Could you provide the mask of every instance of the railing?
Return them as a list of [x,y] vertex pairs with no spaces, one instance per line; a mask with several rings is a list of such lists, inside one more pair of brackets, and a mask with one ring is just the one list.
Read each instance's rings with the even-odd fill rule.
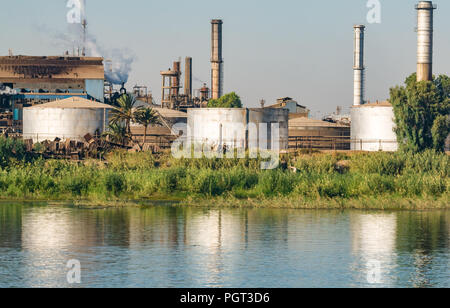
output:
[[372,140],[352,139],[348,137],[339,137],[335,136],[331,137],[315,136],[299,136],[297,137],[289,137],[289,150],[296,150],[308,149],[313,150],[331,150],[335,151],[339,150],[370,151],[386,151],[395,150],[397,146],[397,140],[382,140],[376,139]]
[[289,139],[289,149],[298,150],[304,149],[319,150],[351,150],[351,141],[349,137],[332,137],[310,136],[298,136],[294,137],[290,136]]
[[[171,135],[155,135],[149,134],[146,136],[145,147],[155,146],[161,149],[170,149],[172,145],[172,144],[176,139],[178,137]],[[141,145],[144,141],[144,135],[138,134],[133,134],[133,141],[137,142]]]

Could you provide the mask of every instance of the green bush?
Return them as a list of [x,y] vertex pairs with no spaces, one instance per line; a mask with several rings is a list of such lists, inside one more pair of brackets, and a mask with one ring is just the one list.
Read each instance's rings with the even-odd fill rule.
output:
[[25,145],[22,140],[18,140],[10,138],[0,137],[0,168],[4,168],[9,166],[16,161],[21,162],[25,161],[26,157],[26,149]]
[[118,196],[120,194],[125,190],[126,184],[124,176],[122,174],[112,173],[108,173],[105,177],[105,187],[107,192],[111,192],[114,196]]

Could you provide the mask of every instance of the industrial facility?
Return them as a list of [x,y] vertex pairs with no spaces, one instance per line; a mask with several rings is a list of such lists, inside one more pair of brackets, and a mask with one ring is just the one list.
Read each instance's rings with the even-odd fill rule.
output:
[[[163,144],[167,148],[179,134],[171,129],[176,123],[188,123],[191,128],[189,137],[219,146],[229,146],[248,148],[248,134],[242,131],[237,132],[227,128],[232,123],[245,126],[262,123],[277,124],[280,128],[280,149],[296,149],[308,148],[327,150],[380,151],[395,151],[399,148],[396,139],[393,106],[387,101],[370,103],[365,97],[366,81],[364,55],[366,25],[354,25],[354,55],[353,60],[354,82],[351,115],[340,115],[340,106],[337,113],[320,120],[312,119],[308,107],[289,97],[282,97],[272,104],[261,101],[261,108],[223,109],[207,108],[209,100],[221,98],[224,94],[223,19],[214,19],[210,21],[211,31],[210,85],[204,83],[199,90],[193,88],[194,60],[190,55],[184,58],[184,72],[181,58],[175,60],[167,70],[160,71],[161,81],[161,101],[157,104],[148,86],[136,85],[130,93],[137,99],[137,107],[151,107],[161,119],[161,124],[149,128],[149,142]],[[61,56],[16,56],[12,54],[0,58],[0,130],[36,142],[56,139],[70,139],[82,141],[86,134],[99,135],[108,129],[108,115],[116,100],[127,91],[123,82],[120,89],[114,89],[114,82],[107,77],[112,61],[99,57],[87,57],[85,45],[77,55],[66,52]],[[432,80],[433,56],[433,13],[436,8],[431,1],[420,1],[416,7],[418,14],[417,81]],[[147,131],[143,126],[132,124],[133,142],[143,142]],[[84,19],[82,26],[85,35],[87,23]]]
[[[364,45],[364,37],[365,25],[356,25],[354,28],[354,42],[355,46],[354,51],[354,101],[351,113],[351,138],[352,140],[351,149],[359,151],[398,151],[398,146],[397,137],[395,133],[394,113],[392,105],[388,102],[376,103],[367,103],[364,98],[365,88]],[[421,1],[416,5],[417,15],[417,31],[418,35],[417,54],[417,81],[432,81],[433,49],[433,15],[434,11],[437,7],[430,1]]]

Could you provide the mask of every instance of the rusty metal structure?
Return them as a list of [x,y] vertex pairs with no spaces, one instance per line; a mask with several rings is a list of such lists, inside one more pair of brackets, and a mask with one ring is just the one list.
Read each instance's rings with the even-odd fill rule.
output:
[[161,97],[161,107],[175,110],[186,111],[190,108],[196,108],[205,107],[209,99],[209,89],[206,85],[202,88],[194,92],[192,85],[192,57],[186,57],[185,62],[185,78],[184,83],[185,87],[182,95],[180,89],[182,88],[181,83],[181,77],[183,74],[181,70],[181,62],[176,60],[173,64],[173,68],[160,72],[162,78]]
[[179,80],[179,72],[171,69],[165,71],[161,71],[160,73],[162,77],[162,86],[161,105],[163,108],[176,109],[176,104],[178,100],[178,95],[175,94],[179,92],[179,84],[176,83],[176,80]]
[[192,98],[192,58],[190,57],[186,57],[185,62],[185,82],[184,93],[187,97]]

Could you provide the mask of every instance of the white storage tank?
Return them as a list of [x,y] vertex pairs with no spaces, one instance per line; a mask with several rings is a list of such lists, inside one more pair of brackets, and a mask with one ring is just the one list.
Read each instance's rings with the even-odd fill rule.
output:
[[[287,150],[289,134],[288,128],[289,112],[287,109],[257,108],[253,109],[241,108],[207,108],[203,109],[188,109],[188,125],[187,138],[192,142],[210,146],[212,148],[228,147],[229,148],[243,149],[248,148],[250,140],[249,134],[247,130],[248,125],[252,125],[259,130],[260,124],[267,124],[267,139],[270,140],[274,139],[276,135],[272,128],[272,124],[278,124],[279,128],[279,140],[277,140],[280,150]],[[267,148],[272,149],[270,141]],[[261,140],[256,140],[260,144]]]
[[351,136],[352,142],[351,149],[355,151],[386,151],[390,152],[397,151],[398,149],[397,137],[394,131],[395,128],[393,106],[388,102],[383,102],[381,103],[370,103],[358,106],[353,106],[351,112],[351,118],[352,122],[351,127]]
[[64,140],[68,139],[79,141],[84,141],[84,136],[88,134],[94,135],[97,133],[103,133],[108,125],[109,111],[113,108],[112,106],[76,97],[66,99],[52,102],[23,109],[23,139],[31,139],[35,142],[42,142],[46,140],[52,141],[58,138]]

